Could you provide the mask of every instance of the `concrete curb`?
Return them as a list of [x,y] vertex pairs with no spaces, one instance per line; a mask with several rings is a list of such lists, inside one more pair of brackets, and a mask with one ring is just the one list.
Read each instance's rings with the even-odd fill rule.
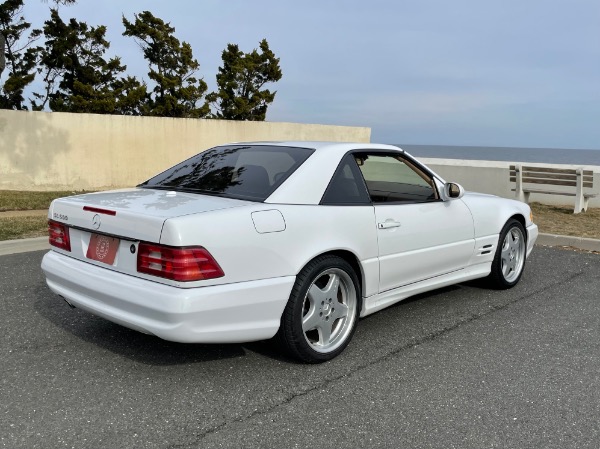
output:
[[39,237],[37,238],[20,239],[14,240],[0,241],[0,256],[35,251],[51,249],[48,241],[48,237]]
[[[564,246],[577,248],[582,250],[595,251],[600,252],[600,239],[593,239],[540,233],[535,245],[548,246]],[[50,248],[47,237],[40,237],[38,238],[20,239],[16,240],[0,241],[0,256],[42,250],[49,250]]]
[[536,242],[536,245],[549,246],[566,246],[584,250],[600,252],[600,240],[587,238],[540,233]]

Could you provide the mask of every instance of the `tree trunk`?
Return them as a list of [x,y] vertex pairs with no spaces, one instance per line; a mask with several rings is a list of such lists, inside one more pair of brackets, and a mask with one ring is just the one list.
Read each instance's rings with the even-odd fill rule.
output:
[[5,67],[5,40],[4,36],[1,32],[0,35],[0,75],[1,75]]

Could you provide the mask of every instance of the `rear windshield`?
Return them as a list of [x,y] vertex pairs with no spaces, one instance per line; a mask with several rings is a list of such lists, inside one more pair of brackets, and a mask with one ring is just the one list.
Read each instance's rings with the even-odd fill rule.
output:
[[192,192],[256,201],[263,201],[269,196],[312,154],[314,150],[305,148],[261,145],[234,145],[213,148],[200,153],[185,161],[142,183],[138,187],[163,189]]

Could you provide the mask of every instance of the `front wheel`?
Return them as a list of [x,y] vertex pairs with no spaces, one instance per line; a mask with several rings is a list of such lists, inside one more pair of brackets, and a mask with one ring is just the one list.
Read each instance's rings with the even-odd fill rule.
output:
[[342,352],[350,341],[355,329],[361,303],[361,292],[356,273],[344,259],[331,255],[325,255],[317,258],[309,263],[298,275],[288,302],[282,316],[278,337],[285,349],[294,357],[309,363],[319,363],[332,359]]
[[499,242],[488,279],[492,286],[501,289],[507,289],[512,287],[518,283],[520,279],[524,269],[526,258],[526,250],[527,244],[525,235],[525,231],[521,223],[514,219],[510,219],[505,225],[500,233]]

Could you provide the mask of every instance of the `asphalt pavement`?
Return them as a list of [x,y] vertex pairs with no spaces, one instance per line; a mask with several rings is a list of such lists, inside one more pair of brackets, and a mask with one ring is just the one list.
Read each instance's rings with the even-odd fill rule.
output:
[[127,329],[68,306],[47,288],[39,266],[44,251],[0,256],[0,354],[0,446],[10,448],[115,448],[120,447],[161,448],[262,447],[285,448],[393,447],[420,448],[600,448],[600,254],[536,246],[519,286],[507,291],[491,291],[475,281],[412,298],[360,321],[352,343],[340,357],[321,365],[301,365],[282,356],[272,341],[240,345],[190,345],[171,343]]

